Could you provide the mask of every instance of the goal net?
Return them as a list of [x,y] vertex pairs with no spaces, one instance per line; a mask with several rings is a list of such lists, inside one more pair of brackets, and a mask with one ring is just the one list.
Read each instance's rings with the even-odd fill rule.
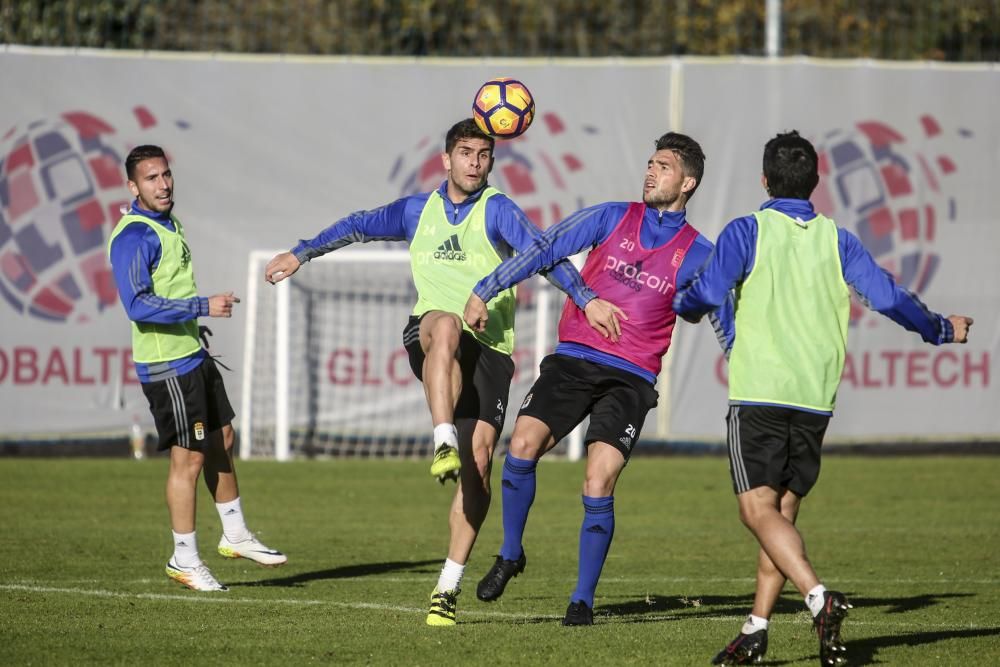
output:
[[[424,457],[433,453],[432,426],[421,383],[412,374],[402,340],[402,332],[416,299],[407,250],[344,249],[311,261],[289,279],[272,286],[263,281],[263,268],[276,252],[252,251],[248,264],[247,313],[240,426],[240,457],[289,458],[319,456],[358,457]],[[539,360],[554,349],[558,319],[565,296],[538,276],[518,286],[515,372],[500,450],[508,441],[519,406],[536,376]],[[553,451],[580,457],[579,432]]]

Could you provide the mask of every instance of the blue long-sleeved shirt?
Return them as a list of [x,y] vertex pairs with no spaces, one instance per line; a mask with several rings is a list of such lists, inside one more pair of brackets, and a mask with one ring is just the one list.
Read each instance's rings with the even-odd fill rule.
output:
[[[431,193],[427,192],[404,197],[384,206],[372,210],[355,212],[337,221],[309,240],[301,240],[291,251],[301,263],[353,243],[383,240],[397,240],[412,241],[422,212]],[[486,203],[485,218],[487,237],[502,259],[512,257],[515,253],[531,252],[546,241],[541,232],[512,200],[501,193],[488,199]],[[563,261],[552,264],[546,278],[569,296],[581,308],[596,296],[584,282],[570,262]],[[462,223],[483,193],[485,186],[459,204],[453,203],[447,195],[447,181],[437,189],[444,203],[446,214],[453,225]]]
[[[608,238],[621,221],[630,202],[608,202],[580,210],[543,233],[543,241],[522,254],[504,262],[475,286],[474,293],[486,302],[495,297],[498,293],[565,258],[586,249],[598,246]],[[658,248],[668,243],[686,222],[685,212],[661,212],[648,206],[645,211],[640,231],[640,240],[645,248]],[[555,350],[557,354],[564,354],[615,367],[638,375],[650,383],[655,383],[655,376],[648,371],[620,357],[576,343],[559,342]],[[697,270],[709,257],[713,246],[705,237],[699,234],[678,269],[677,284],[682,287],[693,278]],[[712,321],[720,331],[727,327],[726,318]],[[615,303],[628,314],[628,304]]]
[[[953,327],[947,318],[928,309],[916,295],[897,285],[890,274],[879,266],[857,237],[848,231],[838,227],[838,247],[844,279],[867,307],[888,317],[908,330],[919,333],[923,340],[936,345],[952,342],[954,334]],[[691,285],[678,291],[674,298],[674,311],[689,321],[695,321],[729,299],[732,290],[746,279],[754,267],[757,236],[757,222],[753,215],[733,219],[721,232],[712,255]],[[807,221],[817,216],[813,206],[808,200],[778,198],[765,202],[760,209],[773,209],[791,217]],[[737,332],[734,325],[726,334],[725,350],[731,350]]]
[[[154,294],[152,274],[160,262],[162,250],[159,238],[153,229],[142,223],[132,223],[125,227],[111,243],[110,260],[120,299],[130,320],[137,322],[168,324],[184,322],[209,314],[208,298],[197,296],[186,299],[168,299]],[[135,363],[137,378],[144,383],[185,374],[197,368],[208,354],[202,349],[190,355],[173,361],[151,364]],[[129,213],[144,216],[162,225],[170,231],[175,231],[169,212],[160,214],[139,208],[137,200],[132,203]]]

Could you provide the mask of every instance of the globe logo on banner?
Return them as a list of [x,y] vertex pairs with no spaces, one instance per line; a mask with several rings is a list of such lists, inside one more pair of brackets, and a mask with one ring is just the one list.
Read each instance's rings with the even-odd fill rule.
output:
[[[54,322],[87,322],[115,303],[117,292],[106,256],[106,242],[131,197],[124,178],[124,142],[115,141],[116,130],[100,117],[74,110],[50,119],[43,119],[9,130],[0,140],[0,296],[19,314]],[[142,106],[132,110],[141,130],[157,124],[154,116]]]
[[[541,123],[537,119],[528,132],[514,139],[495,141],[495,164],[489,182],[512,198],[524,211],[531,221],[542,230],[560,221],[565,216],[583,206],[583,200],[573,186],[572,178],[584,169],[584,163],[572,149],[572,144],[576,139],[556,113],[548,112],[540,115]],[[401,196],[438,189],[446,175],[440,156],[443,151],[443,137],[424,137],[412,152],[400,156],[391,170],[389,180],[400,187]],[[417,164],[407,164],[407,154],[416,155]],[[593,134],[598,131],[590,126],[583,128],[584,133]]]
[[[817,210],[835,220],[838,224],[854,231],[881,266],[892,274],[898,284],[916,293],[923,292],[932,281],[940,264],[940,256],[932,250],[939,224],[956,220],[957,203],[947,190],[947,180],[958,170],[954,161],[947,153],[934,151],[934,146],[941,146],[942,129],[934,117],[926,115],[920,118],[921,130],[920,136],[908,138],[886,123],[875,121],[858,122],[854,128],[830,131],[818,143],[820,182],[811,198]],[[852,302],[851,319],[855,323],[866,311],[863,306]],[[971,136],[970,132],[961,129],[960,136]]]

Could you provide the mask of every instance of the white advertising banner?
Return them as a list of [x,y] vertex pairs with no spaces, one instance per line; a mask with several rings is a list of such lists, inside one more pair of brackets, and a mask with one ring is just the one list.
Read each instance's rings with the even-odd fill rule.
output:
[[[107,237],[128,197],[121,164],[130,147],[153,142],[168,150],[175,179],[176,215],[185,223],[201,295],[245,290],[249,251],[290,247],[351,211],[383,205],[403,195],[435,187],[445,178],[439,157],[446,128],[467,115],[478,84],[495,76],[514,76],[529,85],[539,109],[531,131],[517,140],[498,143],[493,181],[545,228],[584,205],[637,198],[653,140],[669,128],[686,132],[701,142],[708,156],[705,178],[689,209],[689,220],[713,241],[727,220],[754,210],[766,198],[759,184],[761,147],[777,131],[795,128],[815,142],[823,157],[824,176],[815,200],[819,208],[859,235],[879,261],[934,310],[976,316],[970,345],[933,348],[879,315],[858,308],[852,325],[850,356],[831,435],[846,438],[995,438],[1000,432],[996,359],[1000,349],[1000,265],[993,261],[1000,238],[988,201],[1000,163],[1000,128],[992,117],[1000,103],[1000,71],[990,67],[902,67],[798,61],[652,60],[563,61],[314,59],[87,53],[9,48],[0,52],[0,85],[7,94],[0,118],[0,437],[123,432],[137,416],[147,427],[151,421],[130,363],[129,329],[104,257]],[[647,420],[646,437],[722,440],[726,369],[709,326],[679,326],[671,367],[670,398]],[[235,371],[225,376],[233,405],[240,406],[245,314],[238,306],[232,320],[202,321],[214,331],[211,350]]]
[[[377,207],[405,194],[434,188],[445,178],[440,159],[446,129],[470,114],[473,97],[481,82],[497,76],[517,77],[529,85],[539,109],[531,131],[517,140],[499,143],[492,182],[510,195],[544,228],[585,204],[638,196],[651,143],[665,129],[671,71],[660,61],[624,67],[612,62],[452,61],[251,58],[93,53],[13,49],[0,52],[0,85],[9,95],[0,109],[0,309],[0,436],[124,430],[136,416],[147,426],[151,421],[130,363],[129,328],[109,274],[104,247],[121,205],[129,201],[121,164],[130,147],[149,142],[165,147],[175,178],[175,213],[185,225],[201,295],[245,290],[248,253],[258,248],[289,248],[351,211]],[[225,376],[233,406],[239,406],[245,313],[237,307],[233,320],[204,320],[214,331],[211,350],[236,371]]]
[[[683,127],[703,144],[708,158],[702,187],[689,206],[689,219],[713,240],[728,221],[756,210],[767,198],[760,181],[763,145],[778,132],[795,129],[815,143],[820,157],[821,181],[812,199],[818,209],[858,236],[880,264],[935,312],[974,316],[970,344],[935,347],[857,302],[852,310],[848,358],[828,438],[836,440],[995,438],[1000,431],[1000,367],[1000,264],[996,262],[1000,239],[993,198],[1000,167],[1000,129],[995,112],[1000,99],[1000,70],[995,67],[946,68],[846,63],[687,61],[683,70]],[[720,437],[726,401],[726,365],[708,325],[684,328],[672,353],[672,430],[675,437]]]

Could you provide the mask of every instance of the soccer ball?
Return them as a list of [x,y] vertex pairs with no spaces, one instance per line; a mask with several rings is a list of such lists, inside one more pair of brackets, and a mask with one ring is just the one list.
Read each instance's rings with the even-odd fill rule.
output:
[[474,120],[484,133],[500,139],[508,139],[516,137],[524,133],[532,122],[535,110],[533,98],[527,87],[521,82],[511,78],[501,77],[489,80],[481,86],[476,94],[472,107]]

